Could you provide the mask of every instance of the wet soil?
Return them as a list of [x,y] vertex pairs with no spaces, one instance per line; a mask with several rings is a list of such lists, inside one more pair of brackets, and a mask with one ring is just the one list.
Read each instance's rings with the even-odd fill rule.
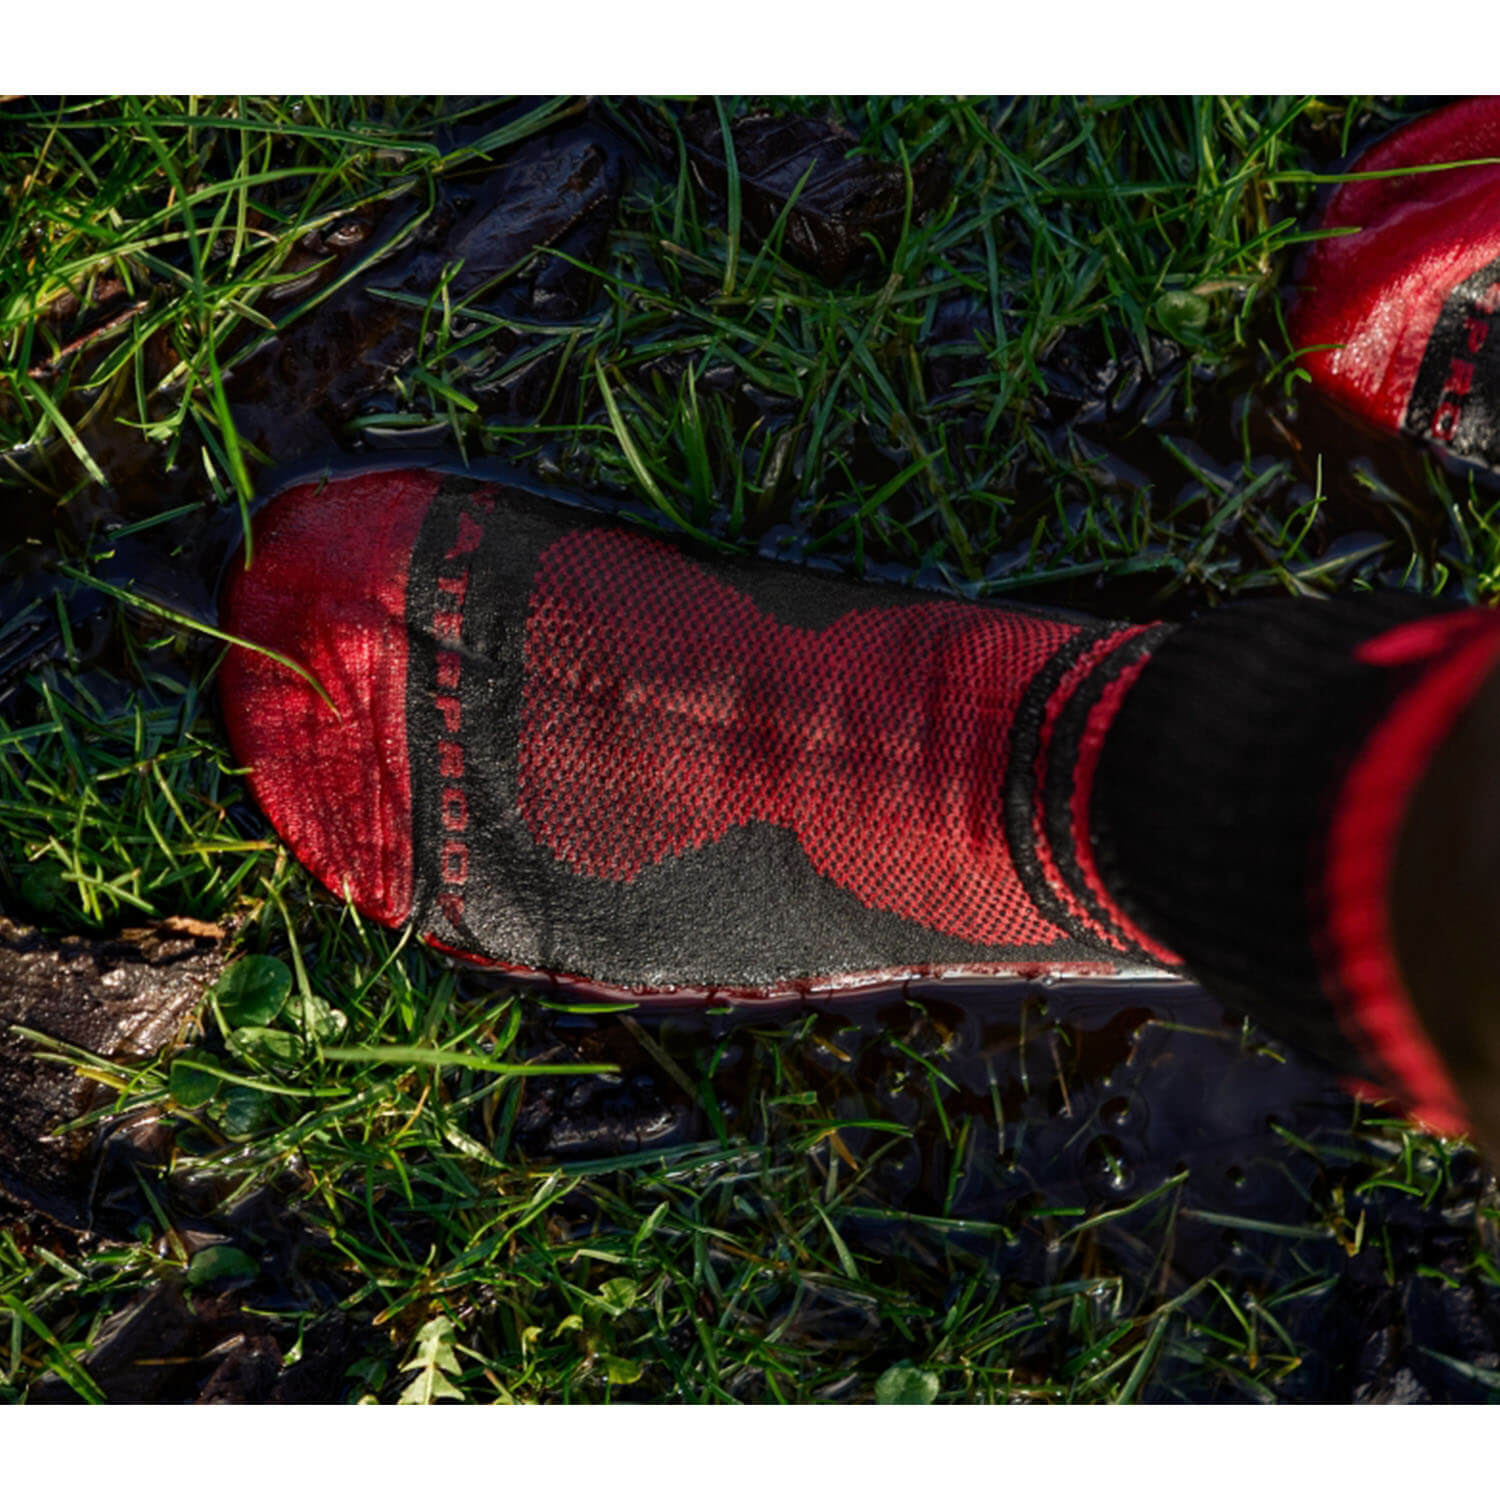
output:
[[[1264,1299],[1297,1349],[1272,1387],[1283,1400],[1485,1402],[1490,1387],[1445,1363],[1443,1355],[1500,1373],[1500,1288],[1473,1268],[1474,1235],[1500,1249],[1500,1191],[1478,1154],[1462,1148],[1446,1167],[1426,1163],[1418,1188],[1378,1185],[1396,1148],[1363,1126],[1342,1081],[1315,1060],[1289,1051],[1194,985],[1176,981],[1061,981],[1049,985],[911,984],[881,1000],[821,1006],[780,1055],[791,1076],[778,1091],[811,1090],[838,1137],[813,1152],[823,1169],[863,1175],[840,1227],[851,1250],[889,1268],[890,1284],[944,1302],[972,1275],[1000,1276],[1022,1296],[1101,1276],[1100,1295],[1130,1310],[1186,1294],[1188,1314],[1212,1322],[1218,1302],[1205,1277],[1233,1295]],[[767,1064],[752,1019],[688,1014],[623,1021],[554,1020],[548,1058],[616,1062],[618,1076],[577,1080],[528,1080],[509,1144],[536,1161],[575,1161],[715,1139],[714,1115],[681,1085],[708,1073],[722,1131],[756,1137]],[[1142,1393],[1150,1401],[1246,1400],[1258,1394],[1230,1374],[1169,1353]],[[1039,1378],[1055,1371],[1069,1328],[1044,1314],[1015,1356]],[[875,1342],[880,1360],[900,1358],[887,1336]],[[898,1122],[911,1132],[897,1137],[865,1122]],[[1268,1338],[1266,1359],[1286,1351]]]
[[[348,1315],[337,1304],[352,1288],[328,1271],[326,1243],[283,1207],[275,1193],[261,1193],[230,1213],[187,1218],[173,1229],[174,1244],[160,1247],[202,1257],[226,1248],[235,1253],[235,1273],[204,1279],[175,1265],[99,1322],[78,1370],[48,1371],[27,1387],[29,1404],[78,1404],[90,1399],[118,1403],[225,1404],[330,1404],[347,1400],[358,1387],[351,1371],[389,1340],[365,1317]],[[181,1194],[168,1189],[174,1208],[181,1208]]]
[[[599,261],[614,219],[629,157],[621,141],[599,126],[551,133],[522,147],[506,162],[478,176],[444,181],[433,204],[412,192],[307,236],[286,270],[296,278],[270,296],[267,313],[274,317],[332,285],[344,284],[279,336],[259,336],[223,353],[230,410],[242,445],[278,465],[296,465],[310,454],[337,455],[366,447],[352,423],[363,413],[390,411],[392,378],[413,361],[433,297],[446,277],[449,296],[534,322],[576,316],[592,284],[587,271],[561,258],[543,258],[518,279],[515,269],[545,247],[590,265]],[[213,619],[218,575],[240,529],[235,509],[203,506],[207,489],[195,434],[171,447],[147,440],[138,428],[114,421],[110,412],[82,425],[80,436],[110,485],[90,485],[70,451],[58,445],[35,457],[28,487],[16,487],[0,532],[9,613],[57,589],[56,563],[136,521],[187,505],[200,507],[177,521],[170,534],[116,550],[99,575],[156,592],[192,615]],[[468,372],[488,411],[532,421],[555,372],[555,360],[518,358],[529,335],[501,329],[487,344],[484,363]],[[178,359],[166,342],[151,351],[148,384],[165,375]],[[181,396],[171,388],[157,396],[149,416],[159,420]]]
[[[818,1151],[869,1167],[844,1231],[852,1249],[939,1290],[985,1274],[1036,1290],[1116,1267],[1126,1306],[1185,1291],[1206,1277],[1271,1298],[1304,1287],[1276,1311],[1302,1355],[1275,1387],[1288,1400],[1483,1400],[1488,1389],[1437,1356],[1500,1370],[1500,1293],[1471,1269],[1476,1233],[1495,1258],[1495,1181],[1470,1151],[1424,1170],[1431,1191],[1368,1186],[1388,1164],[1338,1080],[1311,1060],[1286,1055],[1192,985],[1141,982],[1130,986],[929,986],[815,1011],[788,1061],[841,1127]],[[1088,335],[1068,336],[1047,356],[1050,393],[1034,414],[1041,450],[1000,478],[1022,499],[985,565],[982,587],[1125,619],[1182,618],[1231,593],[1278,588],[1269,531],[1320,492],[1327,497],[1308,533],[1309,586],[1331,590],[1364,581],[1432,587],[1460,544],[1442,509],[1389,498],[1429,493],[1421,449],[1363,430],[1303,393],[1293,399],[1262,388],[1263,361],[1182,381],[1192,356],[1164,339],[1145,352],[1112,353]],[[7,1228],[64,1256],[151,1223],[140,1174],[151,1173],[189,1250],[229,1243],[258,1268],[242,1285],[190,1287],[175,1272],[105,1323],[85,1366],[113,1400],[337,1400],[376,1333],[335,1310],[344,1289],[318,1232],[268,1194],[234,1207],[170,1167],[173,1143],[156,1122],[125,1113],[72,1133],[59,1127],[96,1109],[108,1092],[9,1030],[16,1023],[103,1058],[148,1056],[176,1036],[221,961],[217,941],[159,927],[99,941],[46,937],[0,918],[0,1180]],[[443,442],[441,427],[381,428],[416,349],[424,301],[448,266],[464,262],[451,285],[517,322],[562,326],[598,305],[592,277],[556,256],[512,270],[539,246],[602,265],[639,148],[594,117],[526,144],[492,172],[443,184],[433,204],[398,199],[309,239],[291,302],[352,271],[349,283],[282,335],[234,354],[228,392],[242,439],[285,469]],[[529,1082],[498,1147],[537,1162],[595,1159],[754,1132],[766,1017],[677,1014],[588,1019],[536,1010],[523,1036],[527,1056],[619,1063],[617,1078]],[[38,463],[37,489],[9,491],[0,530],[0,617],[17,626],[0,641],[0,711],[25,722],[28,674],[69,655],[51,600],[66,599],[78,670],[127,676],[113,603],[53,571],[123,526],[206,497],[192,438],[170,469],[158,448],[98,420],[82,434],[112,485],[82,488],[65,451]],[[894,199],[890,164],[844,164],[826,127],[751,119],[733,127],[748,228],[764,235],[811,167],[785,231],[789,249],[830,281],[857,269],[864,233],[889,234]],[[1143,493],[1211,515],[1238,482],[1247,444],[1259,471],[1276,471],[1235,536],[1233,565],[1193,572],[1164,554],[1132,574],[1027,581],[1055,561],[1026,548],[1059,463],[1079,513]],[[203,506],[170,526],[121,539],[97,574],[212,620],[219,569],[240,532],[235,508]],[[542,334],[500,330],[461,384],[482,410],[518,424],[542,418],[564,353]],[[990,311],[957,293],[941,305],[925,367],[930,390],[952,391],[986,359]],[[791,562],[809,559],[818,526],[792,441],[782,502],[745,520],[742,537]],[[1246,1399],[1233,1377],[1167,1357],[1144,1393],[1151,1399]],[[809,1339],[846,1329],[885,1365],[902,1352],[850,1310],[807,1297],[794,1319]],[[724,187],[718,120],[689,115],[680,126],[710,212]],[[1017,1356],[1040,1375],[1054,1367],[1067,1331],[1043,1314]],[[855,455],[855,480],[878,486],[909,460],[872,440]],[[744,409],[774,443],[787,422],[766,392],[743,390]],[[935,568],[870,568],[932,587],[982,586]],[[936,196],[945,169],[936,159],[918,173],[917,213]],[[682,1082],[711,1067],[717,1115]],[[1074,1223],[1153,1193],[1144,1204],[1077,1234]],[[31,1399],[72,1399],[74,1386],[48,1376]],[[956,452],[983,446],[982,423],[955,432]],[[96,310],[97,327],[124,312],[108,294]],[[886,1136],[862,1120],[900,1121],[911,1134]],[[1475,474],[1481,495],[1500,494],[1492,475]],[[854,565],[834,549],[819,564]]]
[[[0,1228],[15,1248],[74,1261],[87,1253],[151,1241],[162,1256],[188,1262],[188,1273],[168,1262],[163,1278],[103,1321],[82,1364],[97,1393],[112,1401],[321,1402],[341,1399],[349,1366],[376,1341],[367,1323],[337,1311],[345,1286],[314,1262],[325,1243],[272,1190],[232,1200],[233,1182],[210,1182],[177,1165],[178,1122],[154,1108],[118,1105],[109,1063],[128,1068],[185,1039],[225,961],[229,935],[210,924],[180,918],[129,930],[99,942],[71,935],[55,941],[0,916]],[[84,1400],[78,1380],[53,1372],[27,1390],[32,1403]],[[195,1272],[200,1256],[222,1246],[237,1252],[225,1275]]]
[[[744,226],[756,245],[779,232],[783,254],[825,280],[836,282],[878,248],[887,253],[894,247],[907,214],[905,171],[899,163],[848,155],[857,143],[853,136],[832,122],[757,110],[728,122]],[[658,147],[663,165],[675,162],[674,136],[680,136],[694,180],[716,210],[727,214],[728,176],[725,124],[714,109],[698,106],[687,111],[673,127],[661,113],[635,106],[630,112]],[[917,220],[940,201],[950,178],[943,153],[931,149],[911,164],[913,218]]]
[[0,1222],[6,1215],[5,1200],[33,1209],[68,1227],[87,1230],[110,1215],[110,1203],[96,1194],[108,1158],[112,1179],[127,1160],[149,1158],[160,1144],[155,1118],[137,1111],[114,1112],[91,1129],[69,1129],[70,1125],[113,1099],[115,1090],[77,1070],[96,1060],[130,1065],[151,1057],[177,1038],[222,967],[224,932],[207,924],[178,920],[124,931],[102,942],[71,936],[53,941],[0,915]]
[[[337,1402],[346,1386],[345,1372],[371,1345],[369,1330],[336,1311],[321,1314],[296,1330],[245,1310],[239,1292],[193,1293],[175,1280],[160,1281],[101,1324],[84,1367],[97,1389],[110,1403],[275,1404],[325,1404]],[[76,1404],[84,1397],[59,1374],[40,1379],[27,1395],[32,1404]],[[286,1358],[295,1346],[296,1360]]]
[[[762,388],[728,361],[700,374],[699,388],[728,398],[746,438],[744,467],[780,475],[770,499],[731,524],[726,510],[695,521],[773,557],[949,590],[985,591],[1126,620],[1184,619],[1230,595],[1286,589],[1275,571],[1275,533],[1320,494],[1305,540],[1307,587],[1322,592],[1368,583],[1439,590],[1444,567],[1464,552],[1444,507],[1402,498],[1429,493],[1429,462],[1489,502],[1500,499],[1497,477],[1365,428],[1302,387],[1283,395],[1262,379],[1282,346],[1270,305],[1262,307],[1238,367],[1199,367],[1190,352],[1158,335],[1146,347],[1110,348],[1096,328],[1066,332],[1043,358],[1048,393],[1031,404],[1030,441],[986,486],[1016,496],[975,577],[953,566],[861,555],[820,538],[846,516],[818,507],[832,475],[808,470],[792,399]],[[286,269],[294,278],[265,308],[274,318],[337,283],[333,294],[274,336],[255,330],[221,353],[231,411],[260,495],[317,466],[366,462],[383,454],[465,462],[441,409],[409,375],[444,276],[449,296],[501,321],[446,377],[481,416],[514,429],[557,419],[606,427],[609,415],[561,334],[587,331],[604,295],[590,268],[605,267],[627,184],[651,174],[673,136],[658,112],[627,110],[634,138],[600,111],[527,142],[497,166],[440,182],[434,201],[401,195],[309,235]],[[238,508],[209,501],[196,432],[169,448],[102,413],[67,409],[109,486],[93,485],[63,444],[31,457],[27,484],[8,484],[0,528],[0,617],[15,626],[0,639],[0,702],[20,677],[64,650],[52,600],[62,594],[82,666],[98,658],[111,608],[103,595],[57,575],[57,562],[108,546],[92,565],[97,577],[212,622],[221,568],[242,533]],[[782,215],[787,252],[831,285],[861,271],[905,215],[905,176],[899,164],[842,156],[848,140],[827,122],[753,115],[732,123],[746,236],[753,245]],[[1072,525],[1116,517],[1122,546],[1141,499],[1193,535],[1245,481],[1245,465],[1260,478],[1253,507],[1218,524],[1232,552],[1196,567],[1161,544],[1133,551],[1129,570],[1070,569],[1069,535],[1053,526],[1059,500]],[[920,342],[924,386],[939,403],[987,369],[997,337],[988,303],[958,289],[941,297]],[[717,116],[691,109],[676,123],[708,216],[724,217],[724,141]],[[908,451],[866,432],[842,460],[841,482],[878,489],[911,461]],[[998,443],[980,411],[965,409],[945,440],[959,468],[982,464]],[[917,222],[939,202],[949,169],[935,151],[911,166]],[[909,486],[886,509],[923,546],[943,536]],[[575,457],[543,440],[530,460],[541,479],[568,485]],[[666,354],[644,369],[669,383],[684,373],[686,357]],[[152,353],[148,378],[163,376],[179,357],[164,341]],[[119,536],[133,524],[184,507],[171,527]],[[120,289],[101,287],[98,314],[107,324]],[[592,486],[599,503],[631,512],[640,506]],[[85,368],[108,348],[104,339],[74,353]],[[149,415],[160,418],[179,396],[165,390]],[[583,390],[583,408],[565,410],[567,392]],[[649,258],[632,273],[651,281]],[[1039,522],[1053,539],[1035,545]]]
[[[765,1147],[788,1161],[788,1136],[807,1127],[766,1108],[770,1067],[779,1069],[778,1094],[812,1099],[827,1125],[806,1153],[808,1171],[858,1179],[838,1218],[844,1243],[892,1288],[940,1307],[975,1277],[1001,1277],[1030,1321],[1013,1343],[1019,1378],[1053,1379],[1072,1346],[1068,1294],[1078,1286],[1126,1313],[1180,1297],[1183,1316],[1213,1324],[1222,1294],[1272,1308],[1296,1355],[1263,1329],[1264,1355],[1281,1400],[1483,1402],[1500,1370],[1500,1289],[1474,1269],[1475,1236],[1497,1253],[1496,1183],[1472,1151],[1393,1173],[1396,1147],[1366,1125],[1339,1080],[1312,1060],[1291,1054],[1186,982],[1065,982],[907,986],[861,1002],[835,1000],[796,1018],[686,1011],[601,1017],[531,1008],[517,1050],[531,1060],[615,1065],[613,1076],[526,1079],[513,1107],[475,1106],[467,1131],[508,1159],[541,1168],[706,1150],[703,1161]],[[354,1289],[342,1255],[306,1214],[286,1206],[303,1195],[295,1181],[236,1201],[231,1181],[195,1174],[192,1154],[163,1127],[149,1150],[113,1151],[95,1135],[46,1180],[48,1219],[11,1217],[11,1232],[64,1256],[153,1233],[181,1261],[222,1246],[239,1253],[230,1273],[196,1285],[174,1268],[104,1321],[81,1365],[102,1395],[114,1401],[322,1401],[346,1399],[396,1334],[338,1306]],[[865,1353],[870,1380],[906,1352],[893,1328],[868,1325],[869,1310],[831,1290],[789,1282],[786,1307],[770,1310],[782,1338]],[[1243,1400],[1263,1392],[1168,1345],[1142,1396],[1149,1401]],[[719,1229],[751,1235],[775,1208],[745,1173]],[[551,1209],[546,1233],[564,1241],[601,1232],[596,1200]],[[420,1246],[431,1233],[419,1211],[380,1201],[386,1232]],[[34,1384],[29,1400],[80,1400],[78,1381],[55,1372]],[[48,1148],[11,1128],[21,1156]],[[488,980],[466,975],[464,987],[477,999]],[[630,1396],[653,1400],[650,1374]],[[66,1232],[87,1211],[92,1230]]]

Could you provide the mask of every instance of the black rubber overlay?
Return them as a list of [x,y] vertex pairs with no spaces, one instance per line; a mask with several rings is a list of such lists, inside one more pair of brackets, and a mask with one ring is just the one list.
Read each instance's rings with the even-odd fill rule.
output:
[[[558,537],[582,527],[619,526],[520,491],[454,478],[446,483],[428,512],[410,567],[407,602],[410,642],[407,711],[413,809],[414,919],[418,932],[469,954],[551,972],[579,973],[602,983],[653,988],[708,985],[753,989],[788,981],[932,966],[1019,962],[1118,961],[1117,952],[1074,939],[1046,947],[985,945],[959,940],[874,908],[814,869],[793,831],[764,824],[734,828],[714,843],[650,867],[628,882],[579,875],[535,841],[516,807],[525,626],[537,558]],[[891,586],[838,579],[751,558],[729,558],[689,545],[682,548],[783,623],[821,629],[853,609],[931,603],[931,596]]]
[[1427,344],[1402,425],[1414,436],[1439,444],[1455,454],[1491,462],[1500,461],[1500,260],[1494,261],[1459,285],[1446,300]]

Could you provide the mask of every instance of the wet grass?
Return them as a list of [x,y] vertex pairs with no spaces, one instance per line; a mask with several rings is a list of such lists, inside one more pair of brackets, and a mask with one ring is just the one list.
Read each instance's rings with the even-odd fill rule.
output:
[[[200,583],[162,584],[204,570],[191,538],[236,534],[267,460],[236,428],[234,372],[268,338],[290,338],[347,277],[309,283],[308,237],[392,202],[420,205],[405,236],[437,222],[442,193],[557,120],[584,118],[615,131],[637,161],[599,262],[558,246],[499,269],[473,294],[384,286],[422,316],[415,348],[371,405],[327,434],[329,445],[443,444],[612,496],[723,544],[1144,618],[1184,614],[1235,594],[1407,586],[1489,600],[1500,579],[1500,496],[1491,480],[1327,423],[1297,380],[1280,313],[1320,173],[1403,108],[1364,100],[831,100],[777,103],[842,122],[858,150],[904,172],[908,207],[898,234],[835,282],[781,252],[795,199],[764,242],[747,231],[742,163],[729,151],[720,195],[694,178],[674,105],[567,101],[494,110],[428,101],[201,99],[3,105],[0,316],[5,582],[17,600],[0,624],[0,908],[52,930],[102,931],[169,914],[223,922],[255,965],[214,996],[187,1047],[137,1070],[74,1057],[119,1092],[90,1130],[159,1117],[174,1127],[168,1158],[134,1167],[132,1209],[105,1239],[51,1242],[44,1228],[0,1233],[0,1396],[21,1401],[51,1382],[97,1400],[85,1363],[107,1317],[164,1279],[233,1295],[288,1347],[332,1313],[365,1330],[343,1389],[363,1399],[1104,1401],[1304,1398],[1354,1389],[1351,1361],[1315,1348],[1354,1304],[1450,1295],[1493,1309],[1500,1208],[1472,1153],[1350,1102],[1264,1128],[1232,1168],[1285,1182],[1274,1211],[1233,1211],[1199,1157],[1135,1179],[1110,1157],[1109,1090],[1056,1016],[1037,1015],[978,1061],[942,1007],[911,999],[854,1025],[835,1014],[694,1020],[569,1009],[454,970],[329,900],[284,853],[245,794],[212,708],[217,641]],[[119,429],[143,433],[174,478],[157,503],[122,505],[110,468]],[[1222,1067],[1274,1067],[1269,1041],[1210,1016],[1199,1029]],[[524,292],[545,267],[573,267],[576,308],[548,319]],[[1495,1371],[1437,1348],[1453,1386],[1483,1400]],[[917,212],[916,173],[939,152],[949,181],[935,208]],[[530,371],[536,393],[523,419],[494,395]],[[301,1225],[292,1255],[264,1203]]]

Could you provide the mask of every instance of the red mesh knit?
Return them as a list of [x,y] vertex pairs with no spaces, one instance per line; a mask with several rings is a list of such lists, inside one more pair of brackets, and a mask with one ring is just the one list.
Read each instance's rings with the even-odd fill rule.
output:
[[630,881],[646,866],[718,839],[731,827],[763,820],[794,831],[816,869],[874,906],[976,943],[1048,944],[1062,935],[1033,905],[1020,884],[1000,819],[1011,723],[1034,674],[1081,629],[1075,624],[942,601],[853,612],[822,631],[786,626],[661,542],[630,533],[580,532],[557,541],[540,559],[527,626],[525,703],[519,770],[520,807],[535,837],[581,874]]
[[408,559],[439,482],[436,475],[409,472],[356,477],[326,488],[304,485],[282,494],[258,521],[253,570],[233,562],[224,594],[225,623],[240,637],[289,657],[308,670],[327,694],[326,702],[308,682],[267,655],[239,649],[229,651],[220,673],[220,693],[231,744],[241,763],[249,767],[251,786],[297,857],[334,891],[380,922],[397,925],[407,920],[412,904],[411,808],[405,709],[407,646],[404,618]]

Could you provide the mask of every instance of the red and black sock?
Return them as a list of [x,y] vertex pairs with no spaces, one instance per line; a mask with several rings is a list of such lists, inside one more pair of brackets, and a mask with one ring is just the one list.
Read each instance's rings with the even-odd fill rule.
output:
[[234,570],[225,599],[229,628],[305,664],[335,703],[337,717],[306,681],[264,655],[232,650],[221,683],[229,731],[259,799],[300,860],[361,910],[470,956],[640,991],[711,990],[750,995],[939,972],[1105,972],[1173,960],[1116,908],[1092,869],[1087,788],[1106,722],[1164,627],[1116,626],[1016,607],[976,606],[749,560],[698,555],[524,491],[435,474],[384,473],[291,491],[272,502],[258,525],[253,570]]
[[1395,837],[1416,776],[1500,646],[1496,617],[1398,595],[1322,603],[1279,601],[1228,608],[1183,627],[1117,625],[1008,605],[962,603],[674,545],[512,485],[406,470],[289,490],[260,516],[252,569],[233,568],[224,603],[230,630],[304,664],[333,702],[269,656],[232,649],[220,683],[229,732],[258,798],[293,851],[322,881],[372,917],[479,960],[650,994],[687,991],[756,998],[933,973],[1111,972],[1178,967],[1352,1073],[1375,1071],[1437,1123],[1455,1123],[1455,1104],[1394,966],[1385,911]]

